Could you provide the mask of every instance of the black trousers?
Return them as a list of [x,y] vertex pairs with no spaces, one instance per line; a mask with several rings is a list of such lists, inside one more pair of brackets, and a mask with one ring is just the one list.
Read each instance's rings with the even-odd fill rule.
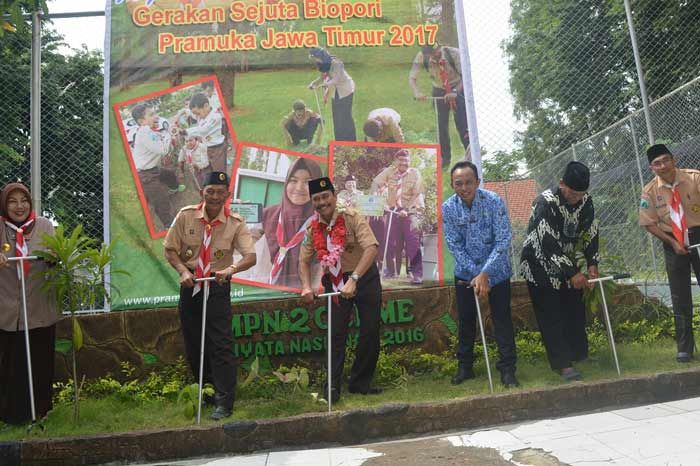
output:
[[588,356],[588,343],[586,331],[586,314],[582,291],[571,288],[566,285],[561,290],[548,287],[537,287],[528,282],[528,290],[531,298],[537,321],[550,365],[552,369],[557,371],[564,368],[573,366],[571,362],[585,360]]
[[[664,243],[664,253],[666,269],[670,287],[676,334],[677,351],[693,355],[695,345],[692,324],[692,314],[693,308],[690,278],[691,267],[700,284],[700,259],[695,249],[687,255],[676,255],[672,248]],[[689,229],[690,244],[696,244],[700,239],[700,228]]]
[[[494,324],[496,342],[499,350],[499,359],[495,367],[502,373],[515,372],[516,358],[516,348],[511,313],[511,285],[509,279],[492,287],[488,297],[490,306],[491,318]],[[459,339],[457,349],[457,358],[461,365],[472,366],[474,358],[473,350],[476,331],[476,320],[477,316],[475,298],[473,289],[466,286],[458,285],[456,289],[457,307],[459,319]]]
[[301,140],[305,140],[309,143],[313,142],[314,135],[321,120],[320,118],[309,118],[303,127],[297,126],[291,119],[285,126],[290,135],[291,135],[293,144],[295,145],[299,144]]
[[334,129],[334,136],[336,141],[356,141],[356,130],[352,114],[353,97],[354,92],[343,98],[339,98],[337,90],[332,101],[332,114]]
[[[376,265],[372,265],[370,269],[361,277],[357,284],[357,294],[351,299],[339,298],[338,303],[332,304],[332,352],[331,356],[332,368],[332,386],[340,393],[341,389],[349,325],[354,313],[354,307],[357,306],[360,322],[360,328],[355,360],[352,367],[348,383],[350,391],[364,391],[369,388],[375,371],[380,348],[381,290],[380,276]],[[323,275],[322,283],[326,292],[333,292],[329,275]],[[346,273],[343,279],[347,280],[350,274]]]
[[[210,282],[210,290],[207,308],[204,360],[204,382],[213,384],[216,392],[216,406],[233,407],[237,374],[237,369],[232,350],[233,339],[231,327],[231,317],[230,284],[220,285],[214,282]],[[185,350],[188,363],[196,380],[199,380],[199,366],[201,342],[203,288],[196,296],[192,296],[193,288],[180,287],[180,300],[178,308],[185,345]]]
[[[456,110],[452,110],[448,102],[442,99],[436,101],[438,124],[438,130],[439,142],[441,150],[442,166],[448,166],[451,160],[451,147],[449,131],[449,112],[453,112],[454,123],[465,151],[469,146],[469,136],[466,112],[466,101],[464,93],[458,93],[456,100]],[[446,93],[443,89],[432,87],[432,97],[444,97]]]
[[[20,424],[31,420],[31,413],[26,352],[24,331],[9,332],[0,330],[0,420],[10,424]],[[30,329],[29,333],[35,405],[37,419],[43,417],[52,407],[52,385],[54,373],[55,338],[55,325],[46,327]]]

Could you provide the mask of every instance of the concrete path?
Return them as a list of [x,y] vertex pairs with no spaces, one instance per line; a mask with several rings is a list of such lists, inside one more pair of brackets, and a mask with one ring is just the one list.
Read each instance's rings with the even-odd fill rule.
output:
[[555,466],[565,465],[580,466],[700,466],[700,397],[679,401],[497,427],[416,439],[371,444],[354,447],[327,448],[295,451],[278,451],[253,455],[154,463],[140,466],[329,466],[440,466],[507,466],[512,465]]

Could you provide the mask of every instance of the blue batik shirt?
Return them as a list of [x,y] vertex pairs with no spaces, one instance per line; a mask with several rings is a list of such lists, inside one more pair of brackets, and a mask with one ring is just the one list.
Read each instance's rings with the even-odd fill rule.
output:
[[509,255],[512,236],[509,220],[504,202],[496,193],[478,188],[470,209],[458,195],[454,194],[442,204],[442,219],[444,227],[444,235],[449,249],[454,256],[455,264],[454,276],[458,279],[470,281],[482,272],[487,272],[489,277],[489,286],[494,286],[512,277],[512,269]]

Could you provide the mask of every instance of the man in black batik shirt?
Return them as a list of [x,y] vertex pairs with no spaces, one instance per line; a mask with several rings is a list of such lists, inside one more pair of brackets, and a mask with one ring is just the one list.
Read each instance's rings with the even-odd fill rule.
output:
[[[588,355],[588,343],[585,328],[585,307],[583,301],[583,288],[590,287],[588,279],[598,278],[598,226],[594,216],[593,202],[587,191],[590,180],[589,168],[579,162],[569,162],[557,188],[547,190],[540,194],[534,202],[521,257],[521,274],[525,278],[550,365],[556,371],[567,381],[580,380],[582,376],[572,366],[572,362],[586,359]],[[588,276],[582,273],[577,256],[585,259]]]

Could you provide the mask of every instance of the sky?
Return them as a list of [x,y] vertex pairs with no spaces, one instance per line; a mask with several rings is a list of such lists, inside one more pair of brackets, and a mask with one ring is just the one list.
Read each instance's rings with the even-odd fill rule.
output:
[[[508,82],[509,76],[507,61],[500,45],[509,35],[510,0],[463,0],[465,13],[471,65],[480,144],[489,155],[499,150],[509,151],[513,148],[515,131],[523,128],[512,115],[513,104]],[[90,49],[104,49],[105,20],[103,16],[95,17],[63,19],[53,19],[55,28],[62,34],[70,47],[79,48],[84,44]],[[49,0],[48,5],[51,13],[93,11],[104,11],[106,3],[102,0]]]

